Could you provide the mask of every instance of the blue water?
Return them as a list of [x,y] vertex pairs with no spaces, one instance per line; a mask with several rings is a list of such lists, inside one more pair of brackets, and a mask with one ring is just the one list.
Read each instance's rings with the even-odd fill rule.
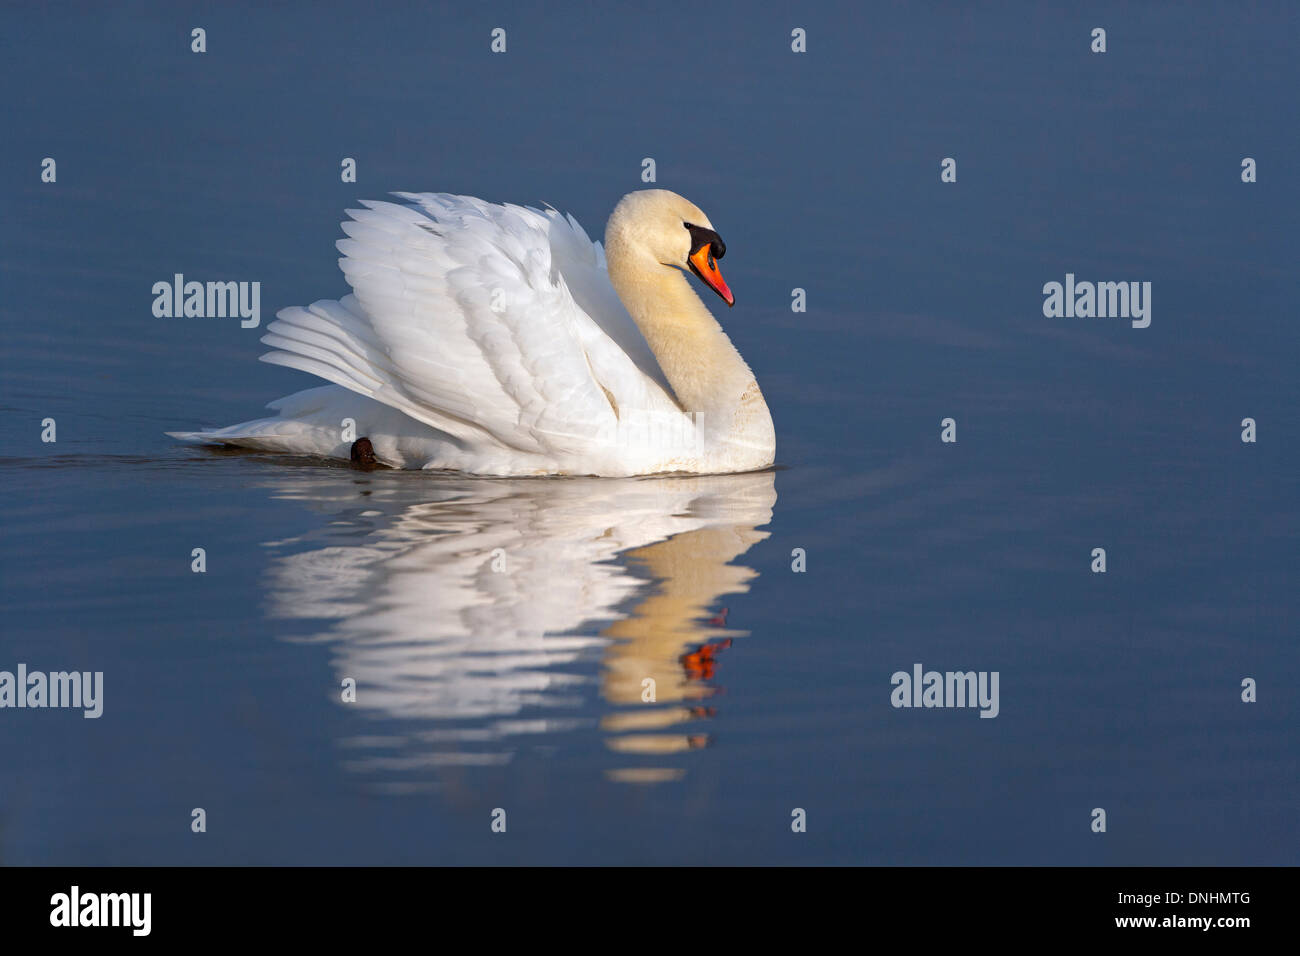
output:
[[[0,863],[453,863],[1292,864],[1297,863],[1298,508],[1296,253],[1300,14],[1283,4],[926,11],[839,3],[808,12],[723,4],[614,9],[482,11],[426,4],[236,11],[220,6],[5,10],[0,68],[6,95],[0,226],[2,256],[0,669],[103,671],[104,713],[0,709]],[[264,348],[236,319],[155,319],[151,285],[172,278],[261,281],[263,314],[346,292],[333,245],[344,209],[392,190],[444,190],[562,208],[598,237],[617,198],[639,187],[643,158],[655,158],[658,183],[701,204],[727,242],[726,275],[739,303],[720,317],[761,384],[778,426],[778,468],[759,475],[695,479],[493,481],[357,470],[293,458],[180,447],[162,432],[256,418],[265,402],[313,384],[310,376],[255,361]],[[1152,322],[1044,317],[1042,286],[1066,277],[1152,282]],[[892,673],[924,668],[999,672],[1000,713],[891,707]],[[358,183],[340,183],[341,158],[357,158]],[[494,26],[507,28],[507,53],[488,52]],[[1107,28],[1108,52],[1088,51],[1094,26]],[[808,53],[790,52],[793,27],[807,29]],[[194,26],[207,29],[207,53],[189,52]],[[942,158],[957,159],[957,183],[940,183]],[[641,702],[641,677],[656,678],[657,703]],[[1240,182],[1245,156],[1258,161],[1258,183]],[[57,160],[57,182],[40,182],[42,158]],[[1257,420],[1258,442],[1240,441],[1244,417]],[[945,417],[956,419],[957,443],[939,441]],[[1106,574],[1089,570],[1095,547],[1106,548]],[[192,809],[206,810],[207,833],[191,832]],[[1243,678],[1257,681],[1258,702],[1241,701]],[[191,572],[192,548],[206,550],[206,573]],[[793,288],[806,290],[807,312],[790,311]]]

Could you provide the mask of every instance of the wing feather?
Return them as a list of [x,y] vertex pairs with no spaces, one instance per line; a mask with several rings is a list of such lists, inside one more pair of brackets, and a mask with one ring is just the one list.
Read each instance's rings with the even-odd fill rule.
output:
[[661,410],[678,408],[660,367],[608,281],[603,252],[573,219],[555,211],[489,203],[462,195],[397,193],[406,202],[365,201],[342,226],[340,266],[353,294],[280,311],[262,341],[273,349],[262,360],[300,369],[383,403],[463,441],[552,456],[578,453],[614,429],[621,406]]

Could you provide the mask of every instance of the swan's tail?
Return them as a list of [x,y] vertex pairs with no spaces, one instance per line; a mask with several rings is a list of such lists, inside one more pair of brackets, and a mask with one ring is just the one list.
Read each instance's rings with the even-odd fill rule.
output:
[[268,406],[280,414],[217,429],[166,433],[171,437],[188,443],[225,445],[286,454],[313,456],[349,460],[352,444],[357,438],[366,437],[371,440],[377,460],[394,467],[421,468],[436,463],[442,450],[453,450],[457,444],[452,437],[411,419],[392,408],[339,386],[323,386],[306,390],[271,402]]

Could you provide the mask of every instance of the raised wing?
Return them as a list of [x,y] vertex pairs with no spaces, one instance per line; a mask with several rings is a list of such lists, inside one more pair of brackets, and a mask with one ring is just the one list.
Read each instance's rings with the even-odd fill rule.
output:
[[262,340],[274,349],[262,360],[304,370],[384,403],[470,444],[487,441],[519,451],[559,455],[579,451],[614,427],[621,402],[648,408],[674,407],[671,392],[647,345],[609,284],[602,253],[574,221],[556,212],[490,204],[468,196],[400,193],[408,203],[366,202],[344,223],[340,265],[354,293],[339,300],[282,310]]

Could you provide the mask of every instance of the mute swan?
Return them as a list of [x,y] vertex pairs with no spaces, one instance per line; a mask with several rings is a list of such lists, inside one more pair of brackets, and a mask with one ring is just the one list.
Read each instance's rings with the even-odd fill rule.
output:
[[269,404],[279,415],[211,431],[168,433],[178,439],[348,460],[355,439],[368,438],[376,460],[394,467],[440,469],[496,476],[563,475],[629,476],[671,472],[724,473],[763,469],[774,462],[775,437],[771,416],[751,370],[686,279],[689,270],[731,306],[735,300],[717,266],[727,247],[700,208],[668,190],[631,192],[618,203],[607,224],[603,251],[570,215],[446,194],[395,193],[404,203],[365,201],[343,225],[340,265],[353,294],[280,311],[261,341],[273,348],[261,360],[313,373],[335,385],[308,389]]

